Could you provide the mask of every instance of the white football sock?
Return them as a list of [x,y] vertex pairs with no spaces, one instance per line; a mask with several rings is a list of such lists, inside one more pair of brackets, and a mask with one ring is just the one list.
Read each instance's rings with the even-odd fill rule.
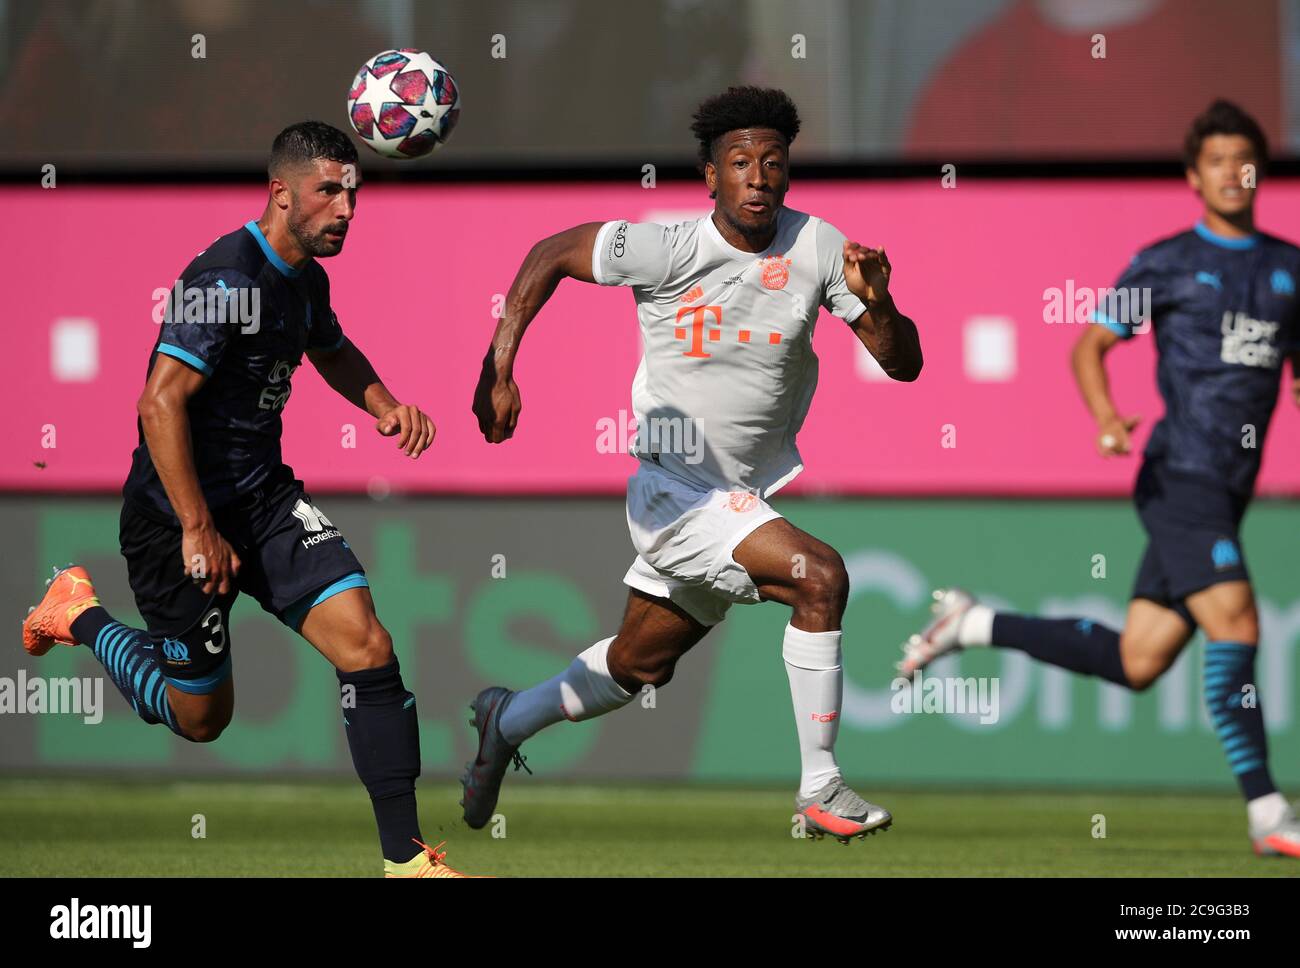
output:
[[633,697],[611,677],[606,656],[614,636],[597,643],[576,657],[564,672],[535,686],[517,693],[501,715],[500,729],[507,742],[516,746],[543,728],[564,719],[577,722],[595,717],[621,707]]
[[787,624],[784,635],[783,656],[790,684],[802,760],[802,769],[799,797],[811,796],[840,773],[833,750],[838,730],[842,697],[843,675],[841,661],[841,631],[815,632],[804,631]]
[[1247,805],[1249,825],[1252,831],[1265,831],[1273,829],[1285,819],[1291,808],[1284,796],[1279,792],[1275,792],[1248,801]]
[[992,631],[995,612],[991,607],[975,603],[960,619],[957,636],[958,643],[964,647],[988,646],[992,644]]

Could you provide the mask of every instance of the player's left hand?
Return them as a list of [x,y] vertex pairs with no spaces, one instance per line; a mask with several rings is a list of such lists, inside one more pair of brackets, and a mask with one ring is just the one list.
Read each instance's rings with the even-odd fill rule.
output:
[[846,282],[851,292],[865,302],[874,302],[888,298],[888,287],[891,271],[891,266],[883,247],[876,249],[845,240],[843,251],[843,270]]
[[431,445],[437,431],[431,419],[416,406],[399,404],[391,408],[377,420],[376,429],[383,436],[399,435],[398,446],[408,457],[416,458]]

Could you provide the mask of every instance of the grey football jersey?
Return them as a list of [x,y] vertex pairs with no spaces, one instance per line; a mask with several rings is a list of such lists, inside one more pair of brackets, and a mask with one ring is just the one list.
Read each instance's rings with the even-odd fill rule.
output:
[[820,307],[851,323],[867,308],[848,288],[842,270],[843,234],[821,219],[782,207],[773,244],[761,253],[743,252],[726,242],[709,216],[672,225],[611,221],[600,228],[593,252],[593,276],[599,284],[632,287],[645,350],[631,390],[638,431],[632,454],[702,487],[752,491],[766,498],[804,469],[795,441],[817,384],[818,362],[811,343]]

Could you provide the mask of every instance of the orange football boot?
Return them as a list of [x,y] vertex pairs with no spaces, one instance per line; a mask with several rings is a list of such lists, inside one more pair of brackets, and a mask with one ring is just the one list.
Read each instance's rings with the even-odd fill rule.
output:
[[[474,877],[453,869],[443,861],[447,852],[438,850],[446,843],[442,842],[432,849],[418,840],[414,841],[425,851],[423,858],[414,858],[409,865],[402,865],[398,869],[395,864],[394,869],[403,871],[399,873],[392,869],[386,871],[385,878],[463,878]],[[417,868],[414,863],[417,859],[421,861]],[[414,867],[409,873],[404,871]]]
[[55,568],[53,577],[46,582],[47,590],[39,603],[31,609],[23,622],[23,644],[27,653],[34,656],[45,655],[55,644],[76,645],[71,628],[72,621],[87,609],[100,604],[87,571],[81,566],[70,565],[62,569]]

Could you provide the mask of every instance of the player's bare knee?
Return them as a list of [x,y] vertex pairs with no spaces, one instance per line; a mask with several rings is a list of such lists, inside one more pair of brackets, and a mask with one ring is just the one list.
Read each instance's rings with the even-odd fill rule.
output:
[[806,571],[796,582],[802,604],[833,608],[843,608],[849,599],[849,572],[844,566],[844,559],[832,551],[831,555],[811,557],[807,563]]
[[1134,646],[1129,640],[1125,640],[1121,647],[1122,664],[1125,677],[1131,689],[1137,692],[1143,692],[1157,681],[1169,665],[1168,661],[1162,656],[1142,651],[1140,645]]
[[663,663],[634,665],[628,672],[628,677],[638,685],[638,691],[646,686],[650,686],[657,689],[666,685],[672,680],[675,670],[675,662],[665,662]]
[[1149,665],[1140,665],[1132,669],[1125,667],[1125,676],[1131,689],[1136,692],[1143,692],[1150,688],[1159,678],[1162,670],[1158,670]]
[[182,730],[186,737],[196,743],[210,743],[218,739],[230,722],[232,717],[228,714],[218,713],[202,717],[192,722],[182,723]]
[[1258,619],[1253,609],[1248,612],[1219,616],[1212,620],[1202,623],[1202,629],[1208,640],[1219,642],[1233,642],[1256,646],[1259,636]]
[[391,637],[376,617],[372,615],[369,622],[359,638],[352,656],[353,671],[383,667],[393,661],[394,655]]
[[1258,615],[1253,603],[1225,617],[1222,630],[1222,634],[1217,634],[1213,637],[1219,641],[1229,641],[1251,645],[1255,645],[1259,638],[1259,630]]
[[610,676],[628,692],[635,693],[647,685],[659,688],[671,680],[675,667],[675,660],[663,660],[634,654],[633,648],[620,636],[615,638],[606,654],[606,661]]
[[829,555],[808,560],[806,572],[796,583],[799,608],[806,610],[813,610],[841,616],[847,604],[849,589],[848,574],[842,558],[832,550]]
[[224,730],[224,726],[204,724],[200,723],[184,727],[185,737],[196,743],[209,743],[215,741]]

